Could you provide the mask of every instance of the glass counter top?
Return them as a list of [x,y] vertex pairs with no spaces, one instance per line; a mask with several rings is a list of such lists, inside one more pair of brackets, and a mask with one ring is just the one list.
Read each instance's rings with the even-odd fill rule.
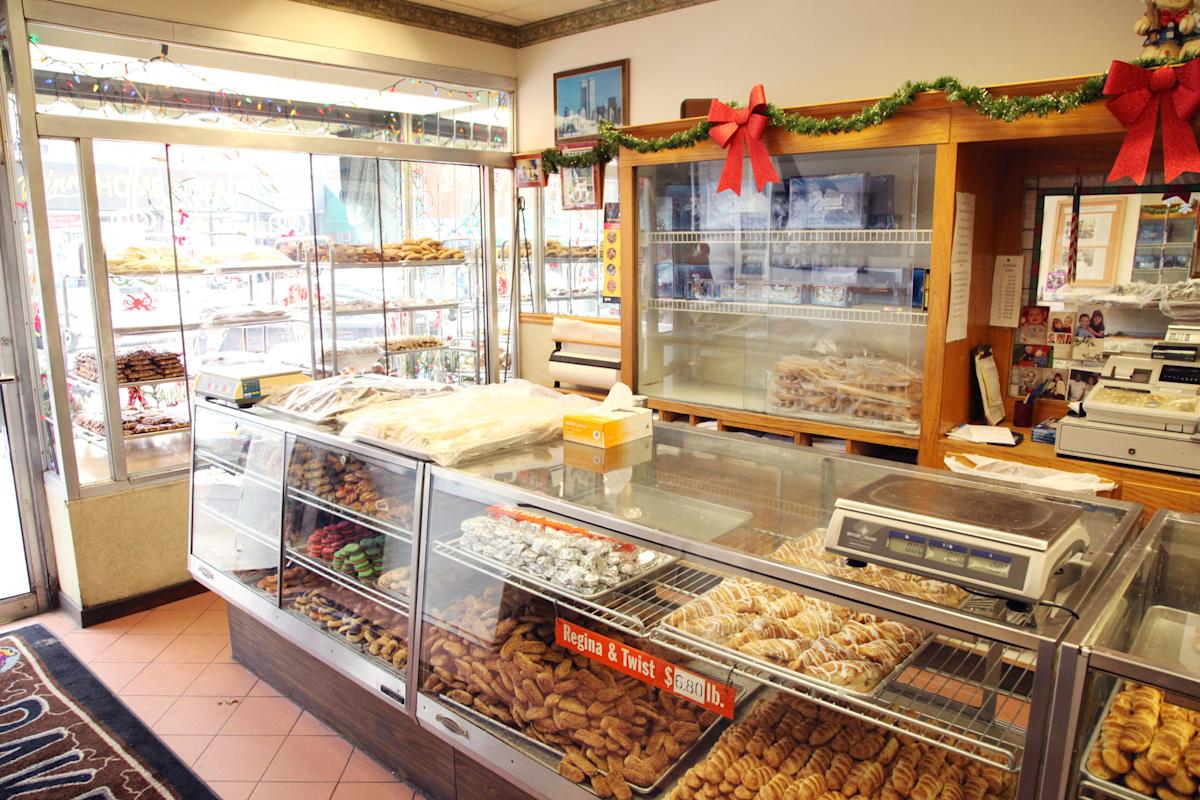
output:
[[557,501],[564,511],[598,512],[638,536],[673,544],[718,562],[801,581],[797,572],[849,581],[1049,635],[1060,633],[1069,618],[1044,606],[1031,615],[1007,612],[1003,601],[938,581],[873,564],[858,570],[824,548],[825,533],[839,499],[849,498],[876,483],[915,487],[924,497],[919,504],[936,512],[959,506],[951,495],[957,492],[972,499],[971,513],[962,516],[963,523],[976,524],[982,519],[994,521],[1001,530],[1019,528],[1031,508],[1049,509],[1038,520],[1082,524],[1089,540],[1086,552],[1053,583],[1046,600],[1080,602],[1127,538],[1140,515],[1137,506],[1108,500],[1028,491],[895,463],[773,443],[748,436],[711,432],[680,425],[656,423],[653,437],[606,450],[569,443],[511,451],[460,468],[460,472],[496,481]]

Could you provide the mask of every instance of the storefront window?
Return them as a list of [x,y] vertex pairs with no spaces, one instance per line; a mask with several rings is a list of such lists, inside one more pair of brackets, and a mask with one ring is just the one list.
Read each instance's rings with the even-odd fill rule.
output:
[[617,163],[613,161],[604,170],[602,203],[600,208],[593,210],[564,210],[563,205],[561,174],[551,174],[543,193],[544,232],[543,251],[544,264],[543,287],[546,313],[559,315],[616,318],[620,316],[619,304],[605,301],[602,295],[602,243],[606,206],[610,217],[616,217],[619,186]]
[[30,50],[39,114],[207,127],[233,131],[264,131],[308,136],[409,143],[445,147],[503,151],[510,150],[511,92],[325,65],[305,64],[175,44],[168,47],[151,40],[109,35],[44,24],[31,24]]

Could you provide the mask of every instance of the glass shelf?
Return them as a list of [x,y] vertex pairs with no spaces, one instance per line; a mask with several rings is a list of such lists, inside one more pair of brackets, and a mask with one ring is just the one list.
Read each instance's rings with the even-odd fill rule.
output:
[[828,230],[736,230],[714,231],[653,231],[645,235],[646,242],[657,244],[721,243],[772,244],[806,243],[813,244],[895,245],[900,244],[930,244],[932,240],[932,229],[859,229],[853,230],[832,229]]
[[928,322],[928,313],[921,311],[904,311],[888,309],[843,308],[809,305],[790,305],[784,304],[696,300],[662,299],[655,298],[645,301],[645,308],[652,311],[690,312],[716,314],[733,314],[751,316],[761,316],[784,319],[795,319],[853,323],[866,323],[911,326],[925,326]]

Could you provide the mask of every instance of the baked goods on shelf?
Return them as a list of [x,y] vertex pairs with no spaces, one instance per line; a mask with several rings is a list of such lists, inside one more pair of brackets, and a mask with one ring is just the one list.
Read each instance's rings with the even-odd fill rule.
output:
[[[134,383],[164,379],[187,378],[180,354],[176,353],[146,349],[138,349],[117,355],[116,363],[117,380],[121,383]],[[73,362],[72,373],[78,378],[98,383],[100,372],[95,352],[78,353]]]
[[668,794],[668,800],[703,800],[728,797],[755,800],[829,800],[853,798],[879,798],[883,800],[1001,800],[1011,797],[1015,789],[1014,774],[907,736],[876,727],[790,695],[779,694],[759,701],[744,720],[726,729],[707,755],[680,778]]
[[403,670],[407,662],[408,651],[407,638],[407,619],[404,615],[381,606],[343,587],[329,584],[305,592],[294,599],[289,607],[322,626],[330,633],[344,638],[346,642],[396,670]]
[[797,354],[781,358],[771,367],[771,409],[782,414],[806,412],[891,423],[914,425],[919,421],[922,401],[923,373],[891,358],[875,355],[841,356],[837,355]]
[[435,336],[414,334],[410,335],[401,334],[384,337],[374,337],[361,340],[362,341],[385,349],[388,353],[402,352],[412,350],[431,349],[447,346],[446,339]]
[[585,529],[528,513],[512,507],[492,506],[486,515],[468,518],[461,523],[462,534],[458,543],[462,549],[502,564],[505,568],[523,572],[572,593],[592,597],[629,580],[648,574],[673,560],[669,555],[591,532]]
[[1165,800],[1200,797],[1200,716],[1199,712],[1166,702],[1162,691],[1154,687],[1127,683],[1114,697],[1105,716],[1101,719],[1099,731],[1091,750],[1086,754],[1085,769],[1099,780],[1122,785],[1140,794]]
[[287,475],[287,485],[313,495],[324,501],[376,519],[404,526],[412,526],[412,504],[399,499],[413,494],[411,486],[407,486],[401,476],[376,468],[349,454],[336,452],[298,440],[291,451]]
[[145,274],[166,273],[175,271],[184,272],[201,272],[204,268],[201,263],[181,253],[177,254],[175,248],[170,246],[130,246],[118,255],[107,260],[107,270],[110,275]]
[[544,248],[544,254],[546,258],[555,259],[566,259],[570,258],[593,259],[598,258],[598,245],[578,245],[572,246],[555,239],[547,239]]
[[462,249],[446,246],[443,242],[427,237],[417,239],[411,238],[398,242],[384,243],[381,248],[374,245],[336,244],[332,245],[332,257],[336,263],[370,263],[416,261],[452,261],[465,259],[465,253]]
[[664,621],[667,625],[757,659],[768,661],[826,683],[845,687],[858,692],[870,692],[913,651],[926,636],[913,627],[863,614],[820,600],[740,577],[730,577],[697,600],[671,613]]
[[377,586],[382,589],[407,595],[410,591],[411,568],[406,566],[392,568],[381,572],[377,580]]
[[442,695],[542,743],[563,754],[558,773],[575,782],[589,784],[600,797],[631,798],[630,784],[648,788],[670,769],[717,719],[714,714],[554,644],[555,610],[547,603],[491,587],[480,595],[470,595],[430,615],[436,623],[429,626],[423,644],[423,690]]
[[775,560],[799,566],[807,570],[873,586],[940,605],[954,607],[961,605],[970,595],[967,591],[956,585],[873,564],[860,568],[847,565],[844,558],[825,550],[825,529],[819,528],[802,537],[789,541],[774,551],[770,557]]
[[226,325],[280,322],[292,320],[289,310],[285,306],[269,305],[241,305],[205,310],[201,317],[202,324],[215,326]]
[[[283,596],[286,600],[300,595],[317,585],[320,581],[317,575],[301,567],[292,566],[285,569],[283,573],[284,579]],[[273,572],[257,581],[257,587],[268,594],[276,594],[279,589],[279,577],[277,572]]]
[[[191,425],[187,418],[168,413],[138,409],[125,409],[122,413],[123,436],[141,435],[188,429]],[[74,425],[101,436],[105,435],[106,427],[103,416],[82,412],[73,415]]]

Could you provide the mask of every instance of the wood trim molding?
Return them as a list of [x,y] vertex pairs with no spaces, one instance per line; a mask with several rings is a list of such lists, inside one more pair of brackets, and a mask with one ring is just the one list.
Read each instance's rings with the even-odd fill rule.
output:
[[519,26],[508,25],[480,17],[402,0],[294,0],[301,3],[441,32],[514,48],[518,48],[714,1],[712,0],[619,0]]
[[84,628],[157,607],[203,593],[206,589],[200,584],[190,579],[184,582],[132,597],[93,606],[79,607],[73,599],[60,592],[58,596],[59,604],[64,612]]
[[519,317],[519,322],[527,324],[552,325],[555,319],[572,319],[605,325],[618,326],[622,325],[620,319],[549,314],[528,312],[522,312]]

